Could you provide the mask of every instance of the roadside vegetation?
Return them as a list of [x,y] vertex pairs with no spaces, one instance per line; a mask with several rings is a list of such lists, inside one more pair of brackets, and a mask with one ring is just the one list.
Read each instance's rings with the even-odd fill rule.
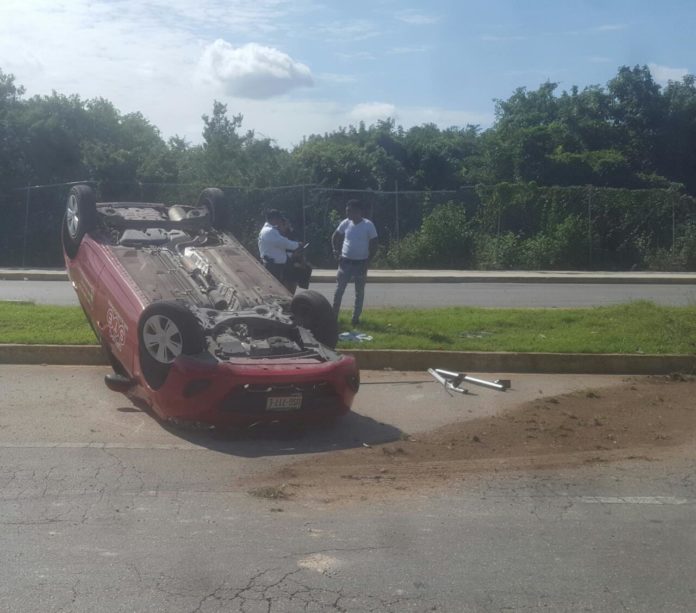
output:
[[[373,336],[373,342],[340,342],[341,348],[410,349],[480,351],[689,354],[696,353],[696,307],[661,307],[647,301],[637,301],[629,304],[606,307],[567,309],[511,309],[458,307],[419,310],[399,309],[368,310],[363,316],[359,332]],[[349,321],[346,315],[341,315],[341,330],[350,330]]]
[[54,267],[62,264],[58,229],[69,182],[90,179],[98,189],[100,199],[192,202],[203,186],[223,187],[234,233],[253,250],[265,207],[283,208],[300,236],[312,244],[310,258],[317,267],[331,263],[330,236],[343,211],[349,190],[357,190],[380,232],[379,266],[402,268],[560,269],[623,269],[696,270],[696,76],[687,75],[664,86],[656,82],[647,66],[622,66],[606,84],[560,90],[557,83],[544,82],[536,89],[518,88],[505,100],[496,100],[494,125],[484,129],[476,125],[442,128],[432,123],[404,128],[391,118],[339,128],[322,135],[310,135],[291,149],[280,148],[273,139],[243,128],[244,116],[211,99],[211,113],[201,116],[201,141],[193,144],[178,136],[167,139],[139,112],[123,114],[106,98],[84,100],[68,92],[27,98],[24,88],[0,68],[0,199],[0,266]]
[[70,344],[83,345],[96,343],[96,338],[89,325],[80,307],[39,305],[29,302],[0,302],[0,344],[56,344],[61,345]]
[[[624,305],[583,309],[497,309],[458,307],[435,309],[372,309],[364,312],[359,331],[374,338],[371,342],[339,342],[339,349],[412,349],[435,350],[608,353],[696,354],[696,306],[680,307],[662,307],[644,300]],[[0,343],[53,344],[94,344],[96,340],[80,308],[36,305],[29,303],[0,302]],[[350,330],[347,310],[341,315],[340,326],[342,330]]]

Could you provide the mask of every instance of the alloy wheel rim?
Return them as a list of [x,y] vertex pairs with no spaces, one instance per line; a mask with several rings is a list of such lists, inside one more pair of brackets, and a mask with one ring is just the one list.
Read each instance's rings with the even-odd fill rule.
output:
[[68,200],[66,213],[67,225],[70,236],[74,238],[77,236],[79,224],[79,210],[76,197],[72,194]]
[[164,364],[171,364],[182,353],[183,347],[183,341],[180,330],[170,318],[162,315],[153,315],[147,319],[143,327],[143,340],[145,348],[149,355],[158,362]]

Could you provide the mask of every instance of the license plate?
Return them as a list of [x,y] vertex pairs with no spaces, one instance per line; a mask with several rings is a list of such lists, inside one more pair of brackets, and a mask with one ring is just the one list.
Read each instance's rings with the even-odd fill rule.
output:
[[275,396],[267,398],[266,406],[266,410],[284,411],[300,409],[302,404],[302,395],[293,395],[291,396]]

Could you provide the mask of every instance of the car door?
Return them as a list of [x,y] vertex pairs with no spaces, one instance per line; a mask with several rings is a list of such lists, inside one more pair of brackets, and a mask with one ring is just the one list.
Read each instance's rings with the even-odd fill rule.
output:
[[96,323],[102,337],[106,342],[114,357],[124,366],[128,373],[133,374],[134,356],[137,349],[137,326],[139,317],[144,307],[129,276],[117,260],[106,246],[102,246],[103,251],[102,258],[105,263],[100,274],[98,290],[95,300]]
[[95,311],[95,301],[100,283],[100,277],[104,266],[104,262],[91,240],[84,240],[75,259],[66,259],[67,270],[70,281],[78,296],[79,301],[93,328],[97,329],[96,322],[98,317]]

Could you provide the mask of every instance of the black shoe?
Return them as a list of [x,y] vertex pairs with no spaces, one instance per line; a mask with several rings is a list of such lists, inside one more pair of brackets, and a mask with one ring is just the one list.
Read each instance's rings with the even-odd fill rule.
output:
[[356,326],[358,326],[360,322],[359,321],[358,319],[354,319],[352,320],[351,321],[351,325],[355,327]]

